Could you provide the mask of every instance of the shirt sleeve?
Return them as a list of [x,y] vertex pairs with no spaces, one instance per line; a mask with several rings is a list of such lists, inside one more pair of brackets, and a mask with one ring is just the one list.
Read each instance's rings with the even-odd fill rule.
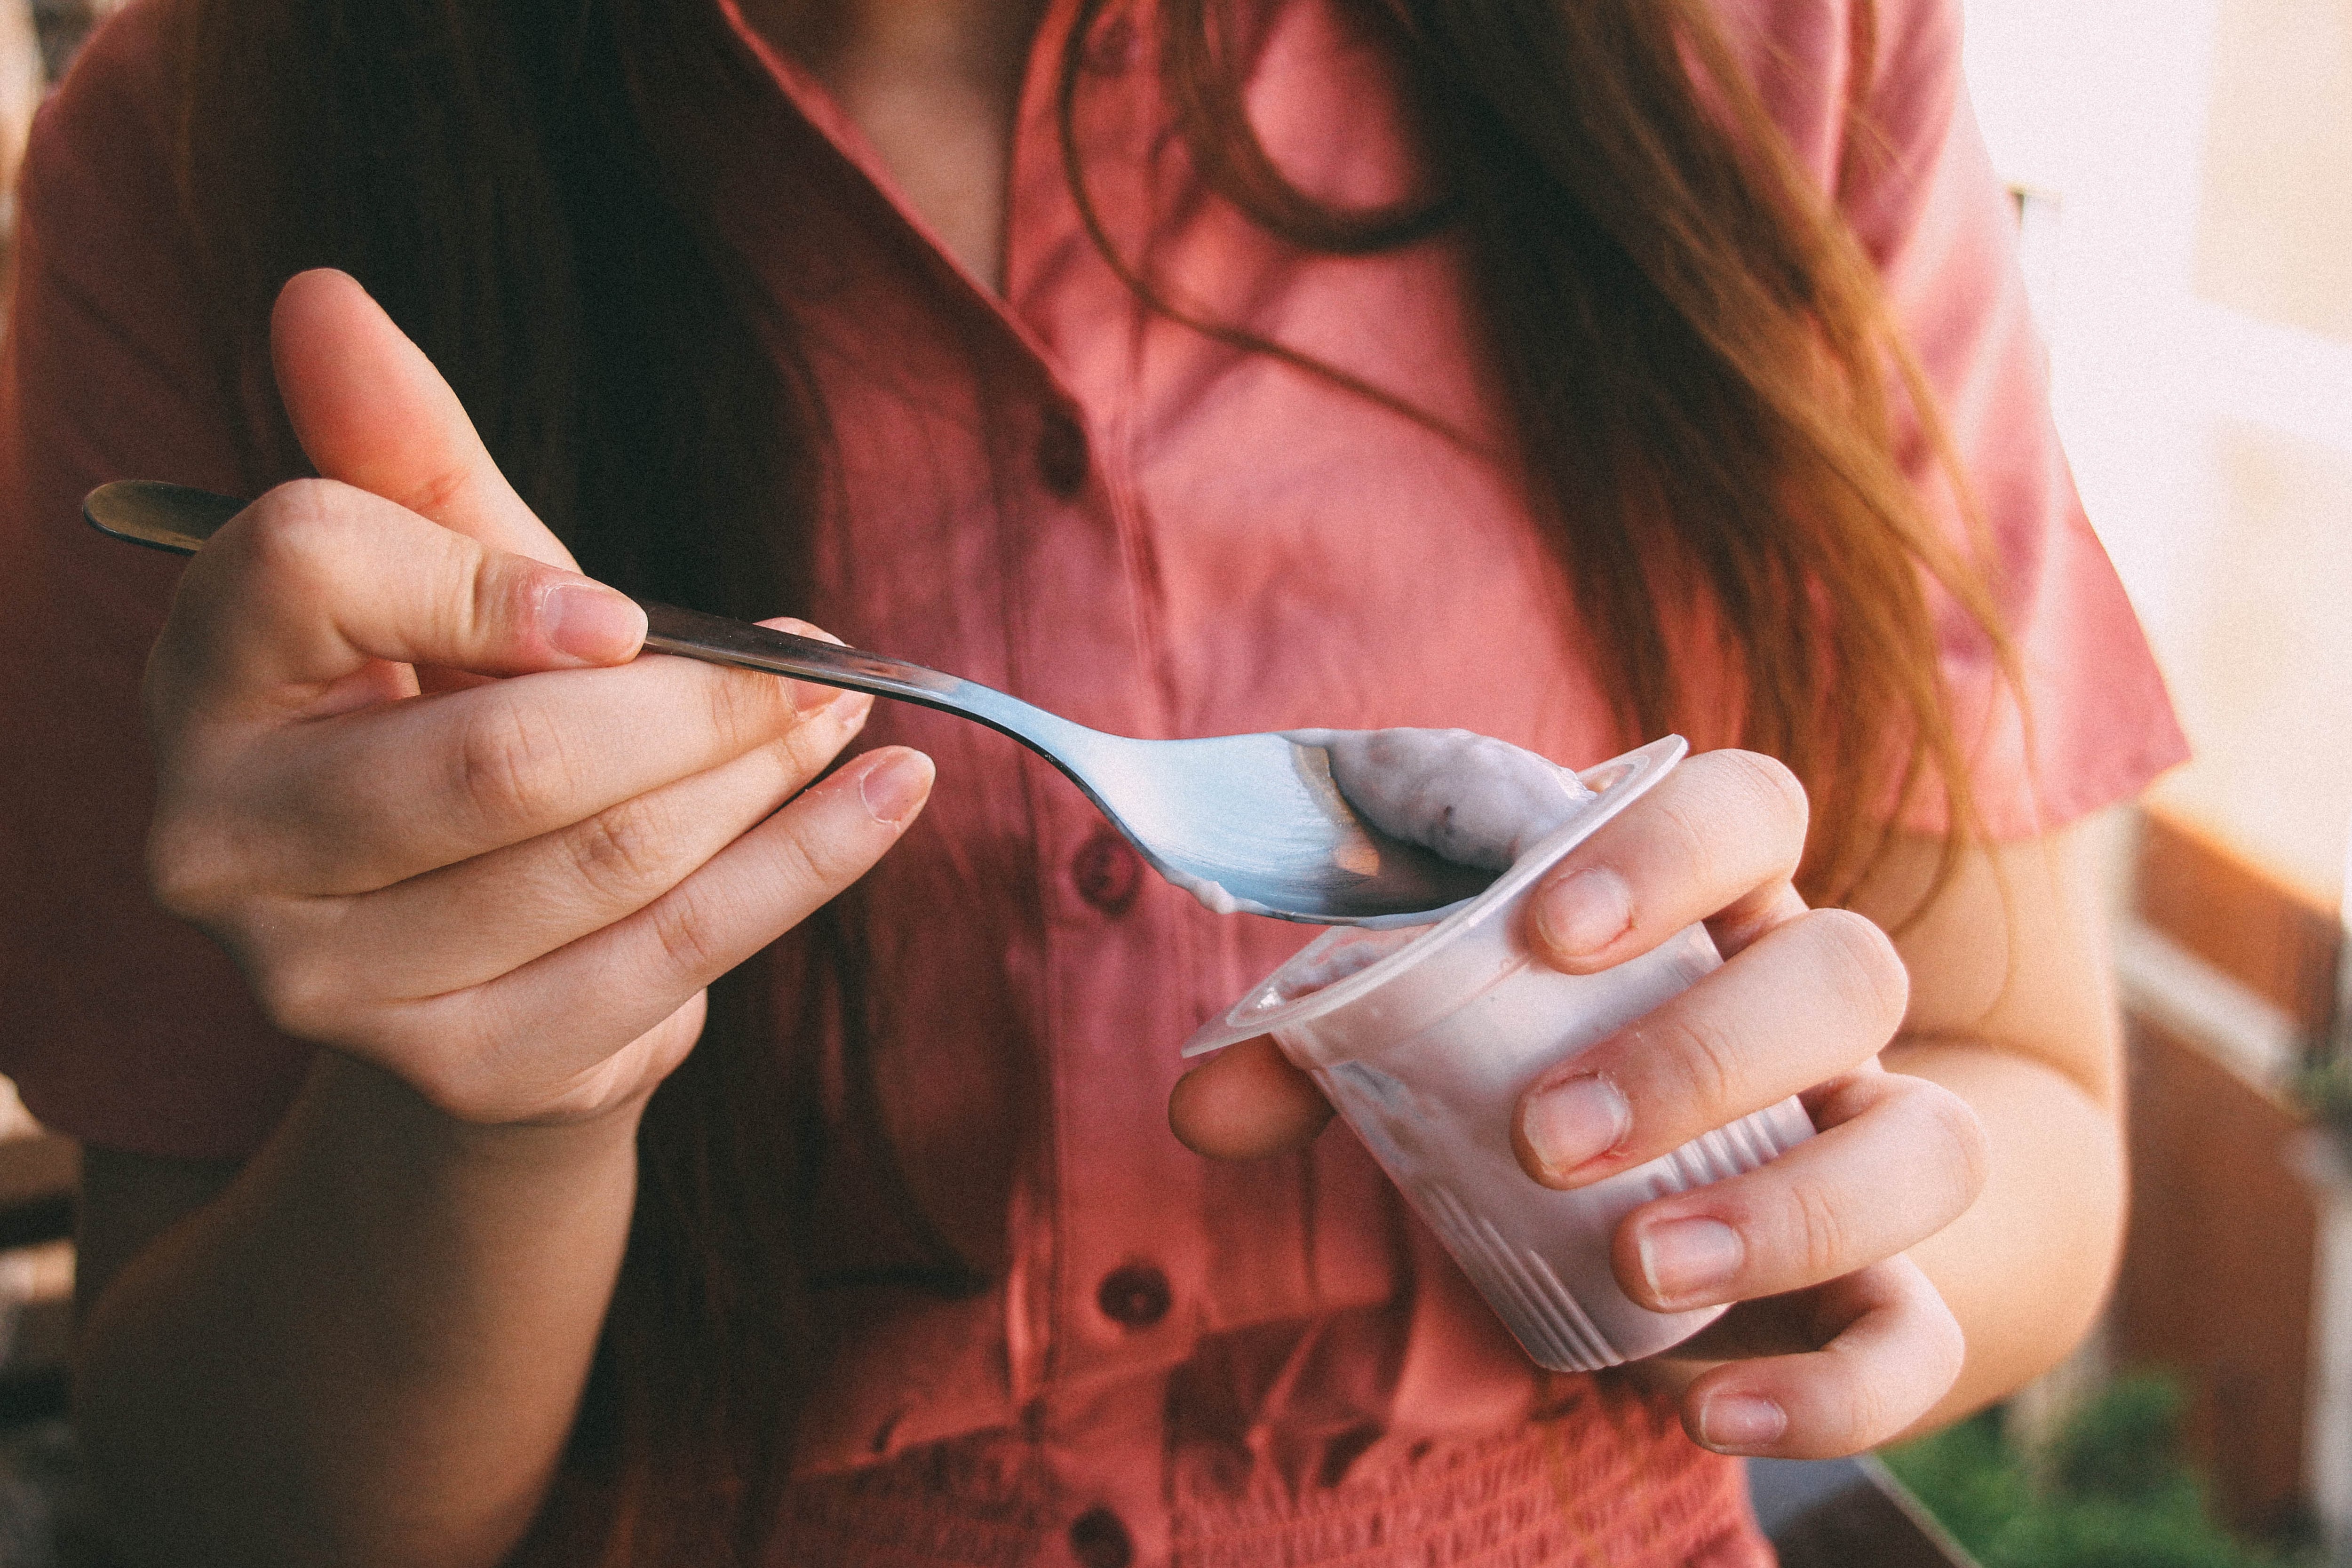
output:
[[[1990,546],[1990,584],[2022,679],[2013,689],[1983,632],[1940,589],[1933,593],[1945,675],[1983,825],[1995,839],[2030,838],[2129,795],[2189,754],[2153,655],[2108,558],[2087,521],[2050,413],[2046,353],[2031,315],[2016,251],[2015,208],[1986,151],[1962,82],[1960,0],[1726,0],[1725,22],[1801,162],[1829,193],[1877,268],[1894,322],[1924,373]],[[1904,455],[1914,481],[1958,543],[1969,536],[1930,443],[1913,435]],[[1946,817],[1940,799],[1904,812],[1905,826],[1940,832]],[[1844,112],[1859,70],[1863,111],[1851,128]]]
[[144,0],[112,17],[94,37],[35,125],[20,199],[14,297],[0,361],[0,868],[11,895],[0,910],[0,1064],[43,1121],[100,1146],[173,1158],[234,1158],[251,1151],[284,1110],[310,1053],[265,1025],[231,963],[202,935],[157,911],[146,893],[142,852],[153,787],[138,695],[144,659],[166,612],[181,563],[95,535],[80,521],[79,497],[105,479],[161,478],[243,495],[266,486],[248,393],[198,279],[173,175],[170,75],[163,12]]

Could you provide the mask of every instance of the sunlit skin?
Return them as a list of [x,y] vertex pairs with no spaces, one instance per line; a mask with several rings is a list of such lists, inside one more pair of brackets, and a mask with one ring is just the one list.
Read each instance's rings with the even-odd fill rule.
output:
[[[349,279],[305,274],[278,300],[272,344],[289,416],[321,479],[272,491],[193,562],[151,669],[148,700],[163,773],[152,865],[159,897],[233,952],[276,1022],[328,1045],[288,1119],[241,1169],[89,1151],[77,1386],[83,1437],[107,1513],[133,1562],[488,1565],[507,1554],[538,1505],[574,1417],[635,1199],[635,1129],[646,1095],[696,1039],[706,984],[838,893],[894,844],[931,787],[926,758],[879,749],[807,789],[863,725],[863,700],[672,658],[630,663],[642,622],[585,580],[500,478],[441,379]],[[1591,1161],[1554,1169],[1537,1145],[1572,1126],[1542,1083],[1507,1129],[1535,1181],[1580,1184],[1798,1090],[1825,1135],[1763,1172],[1637,1210],[1617,1236],[1616,1269],[1636,1297],[1657,1301],[1667,1221],[1720,1219],[1738,1257],[1728,1277],[1677,1299],[1745,1302],[1690,1353],[1649,1364],[1703,1441],[1785,1456],[1851,1451],[1990,1399],[2056,1361],[2090,1321],[2112,1266],[2122,1206],[2115,1030],[2083,858],[2060,839],[1979,853],[1896,942],[1853,914],[1808,910],[1790,886],[1804,806],[1776,763],[1723,752],[1697,758],[1563,868],[1542,898],[1549,960],[1572,971],[1612,963],[1703,918],[1730,959],[1723,971],[1575,1064],[1624,1104]],[[770,0],[752,18],[828,83],[941,240],[984,285],[1001,278],[1006,145],[1036,3]],[[1171,1121],[1203,1153],[1247,1159],[1317,1137],[1328,1109],[1260,1041],[1215,1058],[1179,1085]],[[1934,847],[1901,841],[1860,905],[1882,916],[1915,902]],[[398,700],[426,685],[457,695],[427,705]]]
[[745,18],[816,75],[881,158],[898,190],[949,252],[991,291],[1003,287],[1005,200],[1013,127],[1033,37],[1046,5],[1039,0],[744,0]]

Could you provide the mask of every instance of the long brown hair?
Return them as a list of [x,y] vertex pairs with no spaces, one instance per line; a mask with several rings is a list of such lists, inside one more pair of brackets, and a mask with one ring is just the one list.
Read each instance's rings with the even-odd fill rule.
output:
[[[2002,648],[1983,581],[1904,476],[1897,429],[1937,442],[1933,408],[1885,317],[1868,262],[1785,147],[1700,0],[1339,0],[1403,61],[1436,176],[1426,203],[1357,212],[1319,204],[1282,176],[1242,114],[1243,34],[1223,0],[1162,0],[1162,87],[1207,181],[1265,229],[1307,249],[1363,254],[1451,229],[1465,239],[1475,304],[1517,426],[1529,504],[1563,568],[1630,739],[1674,729],[1780,755],[1815,802],[1805,884],[1817,898],[1845,893],[1878,851],[1895,797],[1940,789],[1953,824],[1948,866],[1970,817],[1963,755],[1944,701],[1927,582],[1938,581]],[[509,477],[593,573],[636,591],[740,614],[793,603],[801,524],[824,501],[826,428],[809,375],[755,352],[740,266],[666,195],[630,101],[618,31],[689,53],[716,90],[759,91],[711,6],[674,5],[648,27],[653,0],[182,0],[184,183],[196,240],[222,300],[224,376],[251,381],[276,286],[299,268],[332,264],[356,274],[449,377]],[[572,1453],[531,1554],[566,1563],[749,1560],[772,1510],[802,1363],[793,1212],[823,1153],[767,998],[832,1006],[839,934],[821,916],[794,984],[750,965],[716,989],[707,1039],[652,1100],[640,1140],[642,1184],[630,1247]],[[1097,245],[1152,307],[1413,415],[1409,390],[1367,384],[1228,326],[1096,229]],[[1087,31],[1114,0],[1082,0],[1060,90],[1066,125]],[[1874,54],[1868,0],[1855,0],[1858,96]],[[280,429],[258,468],[299,462]],[[1068,170],[1085,211],[1087,170]]]

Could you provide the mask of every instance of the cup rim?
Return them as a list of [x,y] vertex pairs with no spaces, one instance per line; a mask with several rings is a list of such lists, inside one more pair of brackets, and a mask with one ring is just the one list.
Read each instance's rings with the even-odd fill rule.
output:
[[1360,928],[1332,927],[1254,985],[1223,1012],[1202,1024],[1181,1048],[1183,1058],[1201,1056],[1344,1007],[1450,946],[1512,902],[1535,880],[1660,782],[1688,753],[1688,742],[1680,735],[1668,735],[1580,772],[1577,777],[1595,793],[1569,820],[1523,852],[1507,870],[1485,890],[1456,907],[1421,935],[1350,975],[1286,1003],[1269,1005],[1268,997],[1286,973],[1328,941]]

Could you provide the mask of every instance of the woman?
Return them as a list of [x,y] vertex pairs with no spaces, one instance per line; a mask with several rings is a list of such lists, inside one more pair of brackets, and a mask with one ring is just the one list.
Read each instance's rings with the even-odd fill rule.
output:
[[[2159,684],[2056,455],[1993,184],[1960,101],[1949,5],[735,4],[430,6],[158,0],[111,25],[45,119],[32,159],[8,375],[10,843],[32,890],[7,943],[15,1072],[37,1110],[87,1141],[79,1420],[112,1526],[134,1562],[1767,1563],[1727,1455],[1850,1452],[1993,1399],[2060,1357],[2096,1309],[2120,1227],[2115,1036],[2072,822],[2179,757]],[[1156,881],[1052,773],[974,726],[634,652],[642,623],[595,583],[824,626],[1128,734],[1461,724],[1582,764],[1672,726],[1715,748],[1562,869],[1538,905],[1552,963],[1600,968],[1706,918],[1725,970],[1528,1096],[1513,1131],[1532,1180],[1576,1185],[1800,1089],[1825,1135],[1761,1173],[1637,1210],[1616,1238],[1620,1278],[1653,1305],[1739,1304],[1685,1353],[1600,1379],[1537,1374],[1299,1079],[1246,1046],[1179,1081],[1174,1044],[1300,941],[1294,928],[1209,916]],[[262,496],[184,575],[75,531],[81,490],[133,473]],[[146,687],[158,789],[129,734],[136,659],[162,626]],[[144,871],[217,949],[138,908]]]

